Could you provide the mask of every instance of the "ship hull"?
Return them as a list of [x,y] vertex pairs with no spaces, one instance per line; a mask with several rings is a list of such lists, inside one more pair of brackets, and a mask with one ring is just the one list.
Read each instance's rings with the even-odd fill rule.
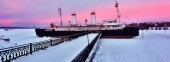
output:
[[124,29],[114,30],[102,30],[102,37],[107,38],[131,38],[135,37],[139,35],[139,28],[137,27],[125,27]]
[[57,31],[54,29],[35,29],[36,35],[40,37],[47,36],[56,36],[54,37],[66,36],[75,34],[87,32],[91,32],[95,33],[100,32],[102,33],[102,37],[113,38],[132,38],[139,35],[139,27],[124,27],[126,28],[115,30],[95,30],[81,31]]

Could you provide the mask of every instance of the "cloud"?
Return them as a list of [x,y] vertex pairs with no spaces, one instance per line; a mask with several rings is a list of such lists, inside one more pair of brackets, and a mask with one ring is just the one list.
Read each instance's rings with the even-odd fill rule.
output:
[[22,2],[19,0],[1,0],[1,2],[0,6],[1,4],[0,8],[1,8],[0,12],[14,12],[19,11],[22,7]]
[[14,24],[14,20],[10,19],[1,19],[0,22],[1,25],[9,25]]

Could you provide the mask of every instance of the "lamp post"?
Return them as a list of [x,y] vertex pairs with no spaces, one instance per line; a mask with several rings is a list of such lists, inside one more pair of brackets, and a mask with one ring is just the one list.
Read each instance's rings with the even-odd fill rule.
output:
[[166,33],[166,23],[164,21],[164,30],[165,32],[163,33]]
[[[88,46],[87,44],[88,48],[88,54],[89,52],[89,48],[90,50],[89,45],[89,37],[87,32],[87,36]],[[88,33],[88,30],[87,31]]]

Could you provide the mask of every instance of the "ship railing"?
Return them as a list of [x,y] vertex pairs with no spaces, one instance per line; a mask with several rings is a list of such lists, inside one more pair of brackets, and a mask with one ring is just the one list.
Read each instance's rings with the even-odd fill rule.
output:
[[28,56],[30,53],[32,56],[33,53],[41,50],[45,50],[49,47],[54,46],[67,41],[71,41],[71,40],[79,37],[88,33],[89,32],[84,32],[86,33],[82,33],[66,36],[64,36],[59,39],[52,39],[44,41],[37,42],[25,44],[24,45],[20,45],[7,48],[1,49],[0,50],[0,62],[12,62],[10,61],[15,60],[20,57],[24,56]]

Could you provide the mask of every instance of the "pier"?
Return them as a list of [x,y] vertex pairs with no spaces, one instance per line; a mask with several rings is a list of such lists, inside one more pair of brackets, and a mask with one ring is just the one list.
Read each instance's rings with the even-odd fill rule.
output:
[[[101,36],[101,34],[97,34],[96,32],[96,34],[90,33],[92,34],[84,33],[78,33],[80,34],[76,34],[68,36],[61,37],[60,39],[56,39],[40,42],[31,43],[17,46],[7,48],[3,49],[0,49],[0,56],[1,62],[18,62],[22,61],[26,62],[30,62],[31,59],[33,59],[37,61],[41,61],[43,60],[43,62],[46,61],[46,62],[50,62],[48,58],[48,60],[45,60],[45,58],[47,58],[52,55],[53,56],[49,58],[53,61],[54,59],[59,61],[59,62],[64,60],[67,59],[69,59],[66,61],[71,61],[76,62],[73,60],[79,60],[84,61],[87,56],[89,55],[87,55],[83,58],[84,59],[80,58],[81,55],[81,57],[85,54],[89,54],[93,47],[96,41],[99,37],[99,35]],[[56,57],[61,57],[59,58],[54,58]],[[89,36],[89,38],[86,37]],[[43,59],[41,58],[44,58],[44,61]],[[88,53],[87,51],[88,49]]]

